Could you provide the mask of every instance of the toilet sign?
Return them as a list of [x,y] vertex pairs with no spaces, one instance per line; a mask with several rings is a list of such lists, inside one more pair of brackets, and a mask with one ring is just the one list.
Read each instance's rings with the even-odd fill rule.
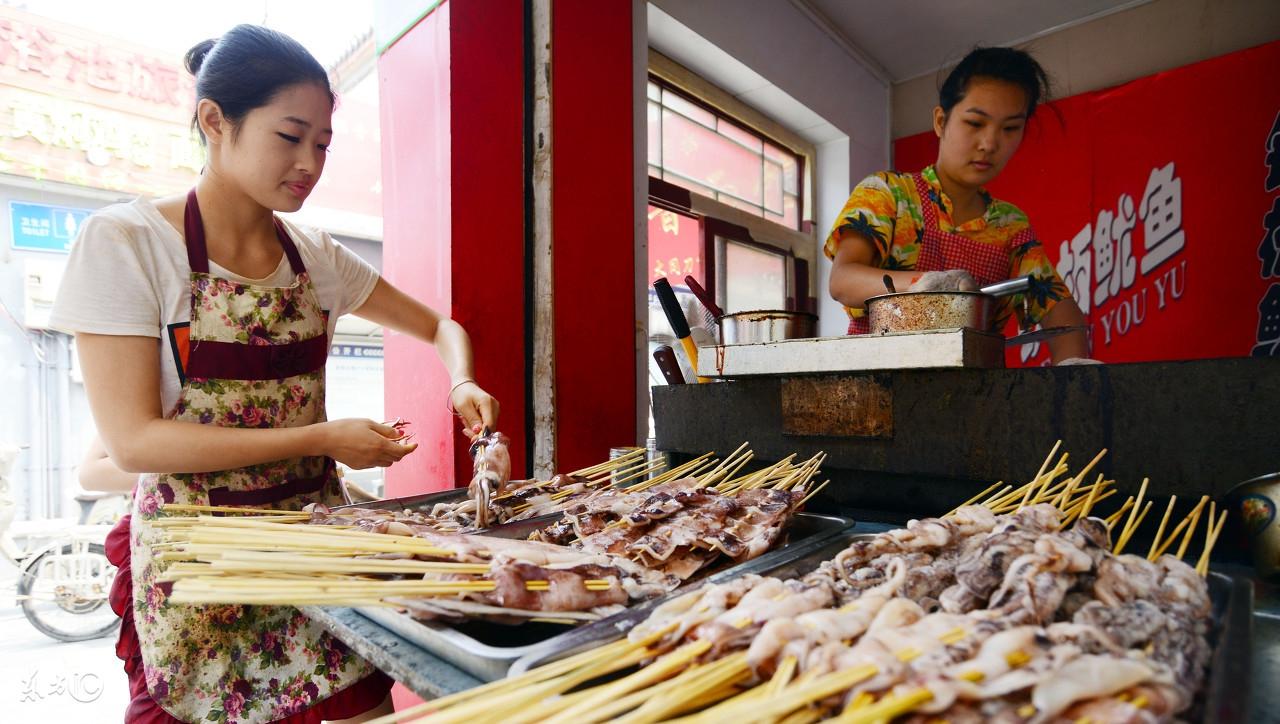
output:
[[81,225],[92,211],[85,209],[10,201],[9,206],[12,234],[12,245],[13,249],[68,253]]

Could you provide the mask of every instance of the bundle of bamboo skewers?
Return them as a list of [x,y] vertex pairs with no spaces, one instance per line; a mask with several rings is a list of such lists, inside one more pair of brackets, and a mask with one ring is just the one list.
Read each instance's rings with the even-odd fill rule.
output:
[[[687,723],[778,721],[794,724],[828,719],[866,724],[886,722],[917,709],[934,696],[927,688],[890,692],[878,699],[865,691],[834,712],[817,704],[877,675],[874,664],[817,675],[797,674],[795,658],[784,660],[770,680],[755,683],[744,651],[705,661],[710,641],[696,641],[665,652],[655,644],[677,624],[673,624],[636,642],[624,639],[512,677],[438,699],[375,721],[381,724],[411,720],[425,715],[430,722],[592,722],[614,720],[629,723],[675,721]],[[1066,452],[1054,462],[1060,440],[1032,480],[1016,487],[998,482],[963,505],[983,505],[997,513],[1011,513],[1027,506],[1050,503],[1062,511],[1062,528],[1083,517],[1094,517],[1097,504],[1116,494],[1115,482],[1100,474],[1091,485],[1083,482],[1107,450],[1100,452],[1078,473],[1068,476]],[[1152,562],[1169,552],[1181,559],[1191,546],[1201,517],[1207,517],[1203,548],[1194,569],[1203,576],[1208,573],[1209,558],[1227,516],[1206,496],[1166,535],[1177,496],[1171,498],[1145,557]],[[1149,482],[1144,480],[1138,492],[1102,520],[1116,537],[1112,553],[1121,554],[1145,520],[1154,503],[1144,500]],[[947,646],[962,641],[969,633],[959,628],[941,635],[939,642]],[[1010,671],[1027,663],[1031,658],[1015,650],[1006,657]],[[1146,697],[1118,694],[1117,699],[1139,709],[1147,705]],[[898,659],[907,663],[923,654],[920,650],[897,651]],[[976,669],[965,679],[977,683],[984,675]],[[584,684],[605,678],[605,683],[583,688]],[[1035,709],[1018,713],[1029,718]]]
[[[310,525],[312,512],[271,510],[169,504],[162,507],[163,516],[153,521],[165,534],[156,547],[158,560],[167,565],[162,579],[174,583],[171,600],[176,603],[205,604],[403,606],[405,599],[458,597],[495,590],[490,561],[460,560],[457,551],[419,537],[370,532],[347,525]],[[628,493],[645,491],[664,483],[688,477],[724,496],[763,487],[806,492],[805,501],[822,486],[809,487],[824,457],[821,453],[796,465],[793,455],[763,469],[735,477],[754,456],[745,443],[722,461],[708,453],[664,472],[665,463],[636,461],[636,453],[572,473],[570,478],[592,480],[603,487],[618,486],[649,474],[653,477],[625,488]],[[597,619],[600,615],[583,611],[537,612],[510,608],[511,615],[570,623]],[[611,577],[583,581],[586,591],[604,591],[622,584]],[[487,537],[466,536],[472,542],[470,553],[492,558],[484,553]],[[528,591],[549,591],[548,580],[526,581]],[[590,557],[565,549],[565,560]]]
[[[1064,452],[1053,467],[1048,467],[1062,444],[1059,439],[1035,477],[1027,483],[1016,488],[999,481],[958,507],[975,504],[982,505],[999,514],[1012,512],[1029,505],[1049,503],[1063,511],[1063,529],[1080,518],[1089,516],[1097,504],[1116,494],[1115,481],[1105,479],[1100,473],[1093,484],[1086,485],[1082,482],[1108,451],[1103,448],[1087,465],[1074,475],[1067,475],[1068,454]],[[1176,557],[1183,559],[1193,540],[1195,531],[1207,505],[1208,509],[1204,546],[1194,568],[1202,575],[1207,575],[1210,555],[1227,517],[1227,510],[1218,512],[1216,502],[1204,494],[1193,509],[1166,535],[1167,526],[1177,503],[1177,495],[1171,495],[1148,553],[1147,558],[1154,561],[1169,550],[1181,534],[1181,541],[1175,551]],[[1136,496],[1129,496],[1119,508],[1104,518],[1112,533],[1123,520],[1111,552],[1119,555],[1124,551],[1152,508],[1153,500],[1144,501],[1150,480],[1144,478]]]

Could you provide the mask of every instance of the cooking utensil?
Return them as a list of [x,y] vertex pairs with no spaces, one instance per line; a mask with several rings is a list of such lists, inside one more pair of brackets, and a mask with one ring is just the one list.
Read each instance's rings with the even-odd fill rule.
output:
[[718,335],[717,320],[723,314],[723,310],[717,305],[713,296],[691,275],[686,275],[685,280],[689,288],[702,305],[703,309],[703,327],[710,335]]
[[654,350],[653,356],[668,385],[685,384],[685,380],[673,350],[669,345],[662,345]]
[[[669,282],[664,278],[653,281],[653,286],[672,330],[680,341],[689,360],[693,370],[697,370],[698,352],[690,336],[690,329],[679,302]],[[699,383],[708,381],[708,378],[697,377]]]
[[815,336],[817,317],[811,313],[780,310],[755,310],[725,314],[717,320],[721,345],[737,345],[773,342],[790,339],[809,338]]
[[1068,333],[1079,332],[1087,332],[1089,328],[1085,326],[1061,326],[1046,328],[1020,334],[1006,340],[1006,347],[1015,347],[1038,342]]
[[899,292],[870,297],[865,302],[870,329],[873,334],[955,328],[971,328],[983,331],[990,331],[997,301],[996,297],[1025,291],[1030,287],[1031,277],[1027,276],[987,286],[976,292],[949,291]]
[[892,277],[888,274],[883,275],[883,282],[886,288],[888,293],[897,293]]
[[1271,580],[1280,580],[1280,522],[1277,518],[1277,505],[1280,500],[1280,473],[1273,473],[1248,480],[1238,485],[1230,491],[1228,498],[1243,524],[1256,569],[1260,577]]
[[702,304],[706,310],[712,314],[716,320],[724,315],[724,311],[717,305],[713,296],[691,275],[686,275],[685,280],[689,288]]

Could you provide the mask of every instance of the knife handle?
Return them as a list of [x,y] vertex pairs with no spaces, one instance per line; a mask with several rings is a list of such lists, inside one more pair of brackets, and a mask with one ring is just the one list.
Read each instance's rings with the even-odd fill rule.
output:
[[674,352],[673,348],[667,345],[661,345],[654,350],[653,356],[668,385],[685,384],[685,380]]
[[682,309],[668,280],[664,278],[659,278],[652,283],[666,317],[677,338],[686,340],[690,335],[690,329]]

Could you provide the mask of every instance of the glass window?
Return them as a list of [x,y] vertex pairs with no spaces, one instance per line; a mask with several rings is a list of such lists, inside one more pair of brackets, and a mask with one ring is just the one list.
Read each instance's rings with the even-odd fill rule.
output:
[[784,308],[786,299],[786,258],[782,254],[724,239],[725,289],[725,309],[726,313],[757,310],[775,310]]
[[651,80],[647,90],[647,160],[650,175],[675,184],[694,192],[794,229],[800,228],[800,157],[731,119],[717,114],[672,89]]

